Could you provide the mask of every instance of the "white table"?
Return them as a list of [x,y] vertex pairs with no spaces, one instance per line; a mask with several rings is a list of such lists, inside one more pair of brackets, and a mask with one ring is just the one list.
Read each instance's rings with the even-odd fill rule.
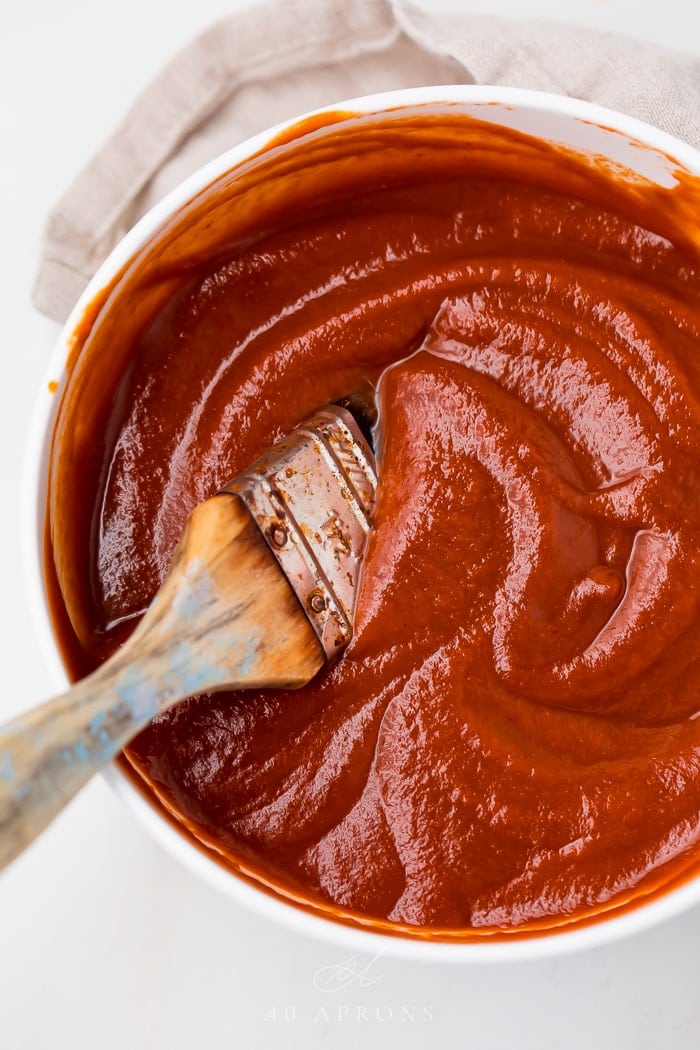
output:
[[[354,1046],[472,1048],[476,1050],[545,1050],[551,1048],[613,1050],[696,1050],[700,1042],[699,976],[700,910],[618,945],[552,961],[496,967],[422,967],[380,958],[371,965],[375,983],[319,993],[312,982],[318,968],[342,963],[347,953],[295,936],[247,912],[199,882],[156,847],[100,779],[88,787],[42,839],[0,881],[0,1046],[5,1050],[163,1050],[194,1048]],[[120,0],[108,6],[94,0],[6,0],[0,9],[0,77],[2,81],[2,159],[0,174],[3,383],[0,387],[0,459],[3,481],[2,545],[5,552],[0,595],[0,634],[3,646],[2,720],[52,691],[37,648],[23,592],[16,508],[27,419],[57,328],[33,312],[29,300],[42,220],[53,201],[123,113],[130,100],[179,46],[211,20],[245,4],[245,0],[198,0],[193,5],[164,0]],[[570,0],[564,13],[558,0],[507,0],[475,0],[470,6],[495,13],[551,16],[633,33],[669,46],[700,49],[698,0]]]

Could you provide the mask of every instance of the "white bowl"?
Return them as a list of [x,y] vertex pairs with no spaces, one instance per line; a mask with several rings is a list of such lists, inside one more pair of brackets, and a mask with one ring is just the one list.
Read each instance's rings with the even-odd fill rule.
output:
[[[116,764],[105,772],[106,779],[158,842],[196,874],[242,904],[301,933],[314,935],[356,951],[381,952],[415,960],[465,963],[525,960],[554,955],[600,944],[646,929],[700,902],[700,876],[620,915],[612,911],[589,924],[532,934],[466,943],[437,942],[382,934],[317,916],[264,892],[226,870],[176,830],[134,786]],[[700,176],[700,152],[653,127],[607,109],[564,97],[522,90],[476,86],[447,86],[411,89],[364,97],[316,111],[298,119],[341,110],[352,119],[370,119],[369,115],[391,111],[403,116],[415,106],[462,113],[608,159],[670,190],[676,183],[676,168]],[[22,528],[27,584],[39,638],[58,691],[69,684],[51,625],[43,569],[43,549],[48,459],[58,400],[49,390],[49,381],[62,383],[75,331],[89,305],[126,263],[177,210],[218,177],[265,148],[299,121],[293,120],[256,136],[220,156],[177,187],[124,237],[97,272],[73,310],[54,351],[35,408],[27,451]]]

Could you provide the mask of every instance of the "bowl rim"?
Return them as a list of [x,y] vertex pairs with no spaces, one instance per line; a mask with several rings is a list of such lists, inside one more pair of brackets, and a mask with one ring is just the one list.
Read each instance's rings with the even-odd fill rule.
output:
[[[69,683],[53,632],[43,572],[43,540],[46,477],[52,432],[59,402],[55,385],[62,389],[71,348],[71,338],[89,305],[128,261],[175,212],[218,177],[269,146],[283,134],[307,119],[342,111],[353,117],[376,112],[399,112],[413,106],[492,103],[578,119],[616,133],[672,159],[676,166],[700,176],[700,150],[649,124],[600,105],[565,96],[519,88],[449,84],[389,91],[362,96],[317,108],[280,123],[233,146],[178,184],[124,235],[97,270],[73,308],[54,346],[34,405],[25,445],[19,511],[23,573],[33,627],[53,684],[62,691]],[[300,908],[253,885],[218,863],[177,830],[148,802],[119,767],[113,763],[101,775],[156,841],[193,873],[244,907],[297,932],[351,951],[384,955],[418,962],[473,963],[515,962],[553,957],[608,943],[648,929],[683,912],[700,902],[700,874],[623,913],[603,912],[590,922],[530,934],[473,941],[442,941],[387,934],[352,925]]]

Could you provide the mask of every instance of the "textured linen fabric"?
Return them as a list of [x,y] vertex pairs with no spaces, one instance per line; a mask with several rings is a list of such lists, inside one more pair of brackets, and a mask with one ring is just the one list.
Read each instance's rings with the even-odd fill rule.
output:
[[207,161],[252,134],[305,111],[367,93],[428,84],[467,83],[503,85],[545,90],[596,102],[645,120],[700,148],[700,60],[614,34],[543,21],[510,21],[482,15],[427,12],[400,0],[274,0],[215,23],[175,56],[136,101],[123,121],[57,203],[48,218],[34,292],[34,306],[52,318],[63,321],[97,267],[126,230],[165,193]]

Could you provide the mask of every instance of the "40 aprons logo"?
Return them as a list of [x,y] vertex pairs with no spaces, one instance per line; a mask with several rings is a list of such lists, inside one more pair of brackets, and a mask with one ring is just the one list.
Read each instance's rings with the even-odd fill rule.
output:
[[385,979],[377,965],[382,953],[378,953],[367,962],[353,955],[339,962],[320,967],[312,974],[312,988],[324,997],[303,1006],[295,1004],[272,1007],[267,1013],[267,1018],[274,1023],[292,1023],[303,1020],[321,1024],[357,1023],[362,1024],[424,1024],[432,1022],[434,1013],[431,1005],[397,1001],[382,994],[383,989],[375,987]]
[[372,987],[383,979],[383,974],[376,971],[376,965],[382,954],[379,953],[363,965],[357,961],[357,955],[352,955],[342,962],[321,967],[313,973],[312,981],[313,987],[320,992],[338,992],[354,984],[362,988]]

